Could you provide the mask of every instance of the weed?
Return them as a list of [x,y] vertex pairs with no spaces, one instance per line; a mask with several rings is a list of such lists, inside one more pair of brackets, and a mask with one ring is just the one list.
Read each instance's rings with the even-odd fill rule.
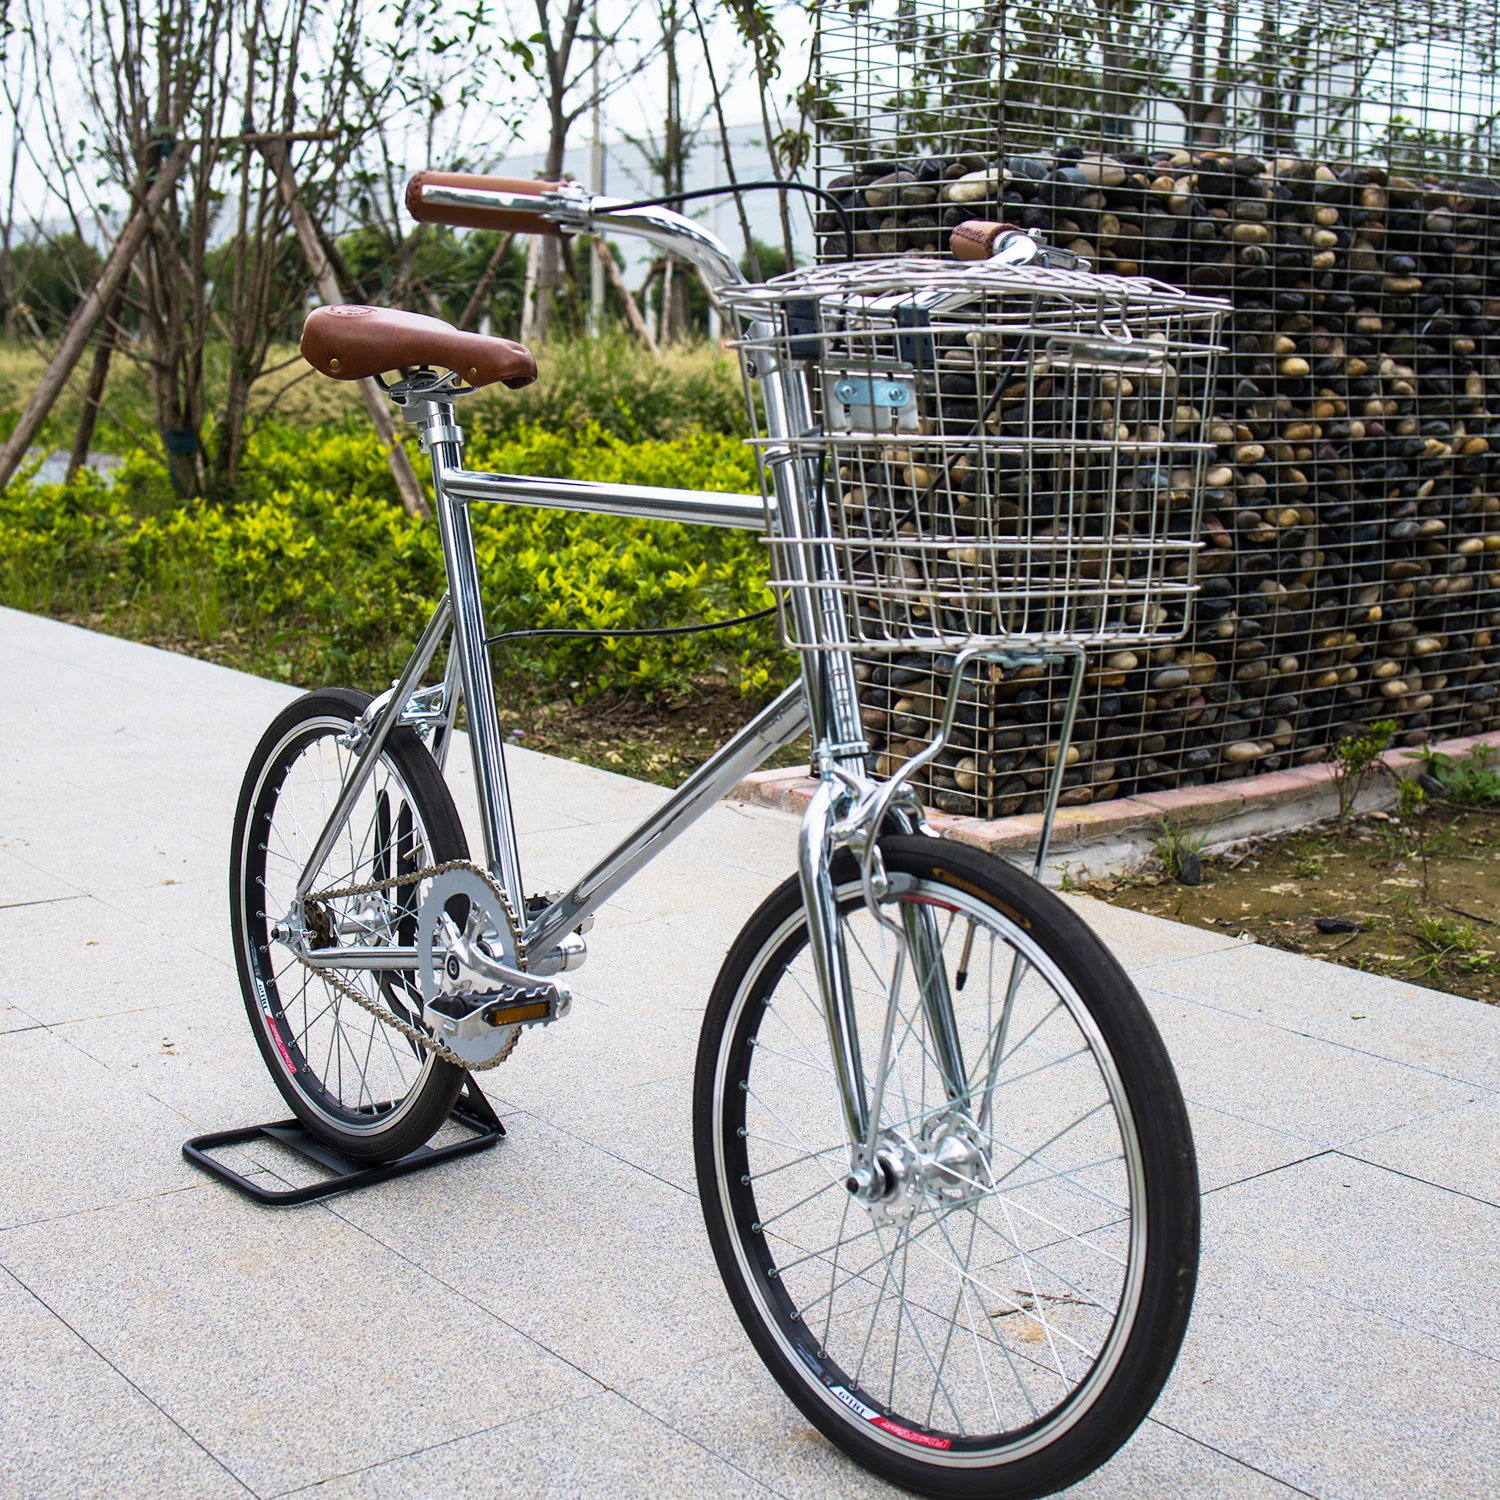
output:
[[1303,857],[1297,862],[1292,871],[1293,879],[1304,880],[1315,879],[1323,874],[1326,868],[1324,861],[1314,855],[1308,855]]
[[1500,768],[1489,763],[1493,752],[1489,746],[1477,744],[1469,754],[1457,759],[1425,747],[1420,752],[1424,779],[1433,783],[1430,789],[1447,800],[1467,805],[1486,806],[1500,805]]
[[1383,720],[1370,724],[1364,733],[1344,737],[1332,750],[1336,765],[1334,781],[1338,804],[1338,819],[1341,833],[1347,831],[1350,816],[1358,796],[1381,766],[1380,756],[1389,746],[1397,727],[1395,721]]
[[1185,885],[1199,885],[1202,880],[1200,852],[1207,842],[1209,834],[1207,830],[1195,837],[1190,837],[1182,830],[1171,825],[1164,818],[1161,823],[1161,832],[1152,842],[1157,857],[1169,877]]
[[1417,917],[1413,923],[1413,931],[1418,940],[1432,952],[1443,954],[1452,953],[1463,954],[1470,953],[1478,947],[1480,939],[1473,925],[1443,916]]
[[1429,842],[1424,829],[1421,816],[1426,800],[1425,790],[1415,778],[1400,780],[1398,794],[1398,811],[1401,823],[1401,835],[1407,850],[1417,856],[1421,864],[1423,900],[1429,899]]

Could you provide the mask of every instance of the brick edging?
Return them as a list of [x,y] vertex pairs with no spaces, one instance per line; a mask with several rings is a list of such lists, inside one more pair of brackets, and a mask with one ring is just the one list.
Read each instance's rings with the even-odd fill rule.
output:
[[[1113,844],[1133,846],[1143,854],[1162,826],[1203,831],[1210,843],[1226,843],[1251,834],[1286,831],[1325,819],[1338,812],[1333,763],[1327,762],[1206,785],[1138,795],[1086,806],[1059,808],[1051,849],[1061,852]],[[1018,854],[1034,848],[1042,823],[1041,814],[1024,814],[990,821],[928,811],[928,822],[944,836],[997,853]],[[752,772],[729,794],[732,799],[801,814],[818,784],[800,768]],[[1481,743],[1500,750],[1500,730],[1476,736],[1438,742],[1427,748],[1459,758]],[[1390,778],[1378,777],[1361,793],[1356,805],[1360,811],[1378,810],[1396,801]],[[1410,748],[1387,751],[1381,758],[1398,778],[1410,777],[1421,764]]]

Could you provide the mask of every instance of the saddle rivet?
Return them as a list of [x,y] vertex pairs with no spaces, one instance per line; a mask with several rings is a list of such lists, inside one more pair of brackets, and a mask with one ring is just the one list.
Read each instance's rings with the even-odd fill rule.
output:
[[341,366],[341,361],[336,357],[329,359],[329,368],[332,370],[338,370]]

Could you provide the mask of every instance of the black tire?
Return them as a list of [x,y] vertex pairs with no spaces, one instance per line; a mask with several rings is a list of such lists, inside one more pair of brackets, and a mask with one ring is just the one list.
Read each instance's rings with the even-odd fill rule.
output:
[[[271,939],[271,926],[286,913],[299,871],[336,798],[353,755],[337,741],[370,702],[369,694],[328,687],[304,695],[280,713],[260,740],[244,777],[235,818],[230,869],[231,923],[238,975],[252,1030],[269,1072],[291,1109],[308,1129],[348,1158],[374,1162],[395,1160],[426,1142],[444,1123],[464,1082],[465,1071],[434,1057],[341,995]],[[350,819],[350,840],[327,859],[314,889],[336,888],[468,856],[462,824],[438,767],[412,729],[397,726],[388,737],[378,764]],[[359,908],[350,900],[330,904],[332,921],[355,926],[364,942],[411,942],[423,884],[400,888],[390,901]],[[420,1023],[421,1003],[414,974],[344,970],[340,975],[414,1025]],[[301,862],[285,840],[305,839]]]
[[[883,910],[938,942],[957,1022],[960,1068],[939,1071],[937,1039],[890,945],[878,963],[868,955],[883,931],[866,910],[852,860],[836,860],[833,874],[855,982],[865,1081],[873,1104],[888,990],[898,993],[880,1122],[886,1155],[865,1203],[849,1187],[850,1161],[796,878],[776,889],[741,931],[722,968],[705,1015],[695,1074],[695,1164],[708,1231],[721,1274],[747,1335],[788,1396],[824,1435],[879,1476],[927,1496],[1030,1498],[1071,1485],[1109,1458],[1144,1419],[1170,1373],[1188,1323],[1198,1264],[1199,1194],[1188,1116],[1165,1048],[1132,983],[1093,932],[1059,898],[1002,861],[950,841],[893,835],[880,843],[897,895]],[[1004,950],[1028,955],[1005,1030]],[[974,951],[961,992],[955,970],[972,922]],[[986,1094],[996,1102],[986,1125],[976,1124]],[[1091,1068],[1104,1104],[1089,1109]],[[998,1031],[1002,1061],[989,1073]],[[1068,1110],[1075,1123],[1053,1134]]]

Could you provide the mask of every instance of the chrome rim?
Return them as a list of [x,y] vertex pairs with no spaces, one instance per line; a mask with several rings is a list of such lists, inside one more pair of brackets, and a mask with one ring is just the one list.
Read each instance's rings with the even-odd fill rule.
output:
[[[865,1087],[876,1098],[887,994],[894,985],[898,999],[878,1119],[888,1173],[883,1197],[875,1205],[854,1192],[825,1024],[800,911],[782,925],[740,984],[721,1047],[714,1091],[718,1184],[744,1282],[788,1360],[828,1409],[907,1459],[958,1467],[1018,1460],[1053,1443],[1092,1407],[1118,1365],[1139,1309],[1146,1247],[1143,1164],[1135,1126],[1115,1061],[1077,991],[1024,928],[985,902],[945,884],[922,880],[902,898],[932,913],[954,1006],[966,1082],[951,1099],[902,943],[869,915],[852,884],[840,889],[841,925],[855,987]],[[972,922],[966,985],[958,991],[956,977]]]
[[[298,879],[354,762],[354,752],[339,742],[350,722],[329,715],[294,725],[268,757],[252,801],[241,883],[248,905],[247,936],[257,1004],[281,1068],[308,1103],[340,1131],[369,1135],[387,1132],[407,1114],[436,1060],[347,998],[270,936],[271,929],[293,906]],[[313,884],[313,890],[342,888],[433,864],[429,834],[413,794],[388,756],[382,756]],[[368,945],[411,944],[425,881],[389,893],[343,899],[327,904],[338,941]],[[420,1025],[421,1002],[413,974],[338,970],[338,976],[412,1025]]]

